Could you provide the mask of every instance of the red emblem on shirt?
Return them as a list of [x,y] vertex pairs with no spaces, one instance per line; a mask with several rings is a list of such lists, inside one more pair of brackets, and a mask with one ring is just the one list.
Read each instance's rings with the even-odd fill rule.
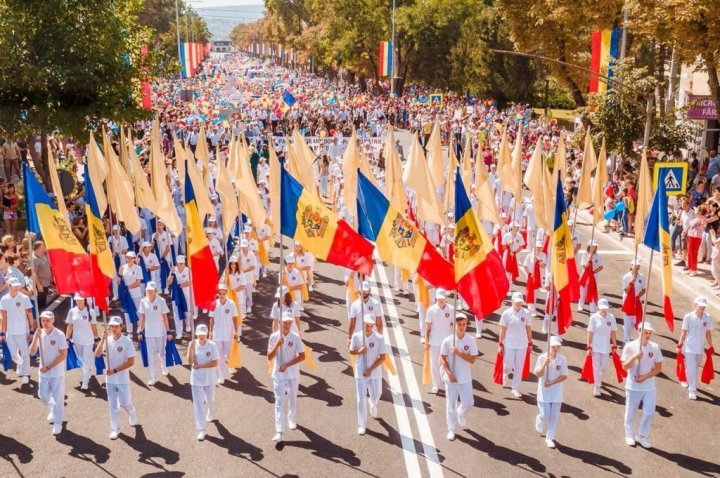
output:
[[50,343],[50,344],[54,346],[56,343],[56,341],[55,340],[51,340]]
[[288,347],[293,347],[293,342],[291,341],[288,342]]

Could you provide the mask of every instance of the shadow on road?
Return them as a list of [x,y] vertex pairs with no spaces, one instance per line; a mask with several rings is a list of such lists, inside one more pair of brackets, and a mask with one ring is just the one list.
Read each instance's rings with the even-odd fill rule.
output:
[[697,458],[682,454],[668,452],[657,448],[653,448],[648,450],[650,452],[676,464],[681,467],[686,469],[693,473],[696,473],[705,476],[717,476],[720,472],[720,463],[716,462],[710,462]]
[[546,472],[546,468],[538,459],[509,448],[504,447],[493,442],[471,430],[464,430],[470,438],[466,437],[465,434],[458,434],[456,439],[485,454],[490,458],[505,462],[522,470],[533,472],[541,477]]
[[16,457],[20,464],[27,464],[33,460],[33,449],[11,437],[6,435],[0,434],[0,458],[8,462],[15,470],[18,476],[23,476],[14,457]]
[[[149,465],[167,472],[164,465],[172,465],[177,463],[180,457],[179,453],[147,439],[146,435],[142,426],[135,426],[135,439],[123,434],[120,435],[120,439],[139,453],[138,462]],[[161,463],[158,459],[162,460],[165,464]]]
[[603,455],[584,450],[575,449],[568,446],[556,443],[557,450],[567,456],[580,460],[584,463],[594,466],[608,472],[623,476],[632,474],[632,468],[617,460],[612,459]]

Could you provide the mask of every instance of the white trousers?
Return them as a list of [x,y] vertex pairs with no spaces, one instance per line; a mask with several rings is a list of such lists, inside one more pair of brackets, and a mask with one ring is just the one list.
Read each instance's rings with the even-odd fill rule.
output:
[[609,354],[603,353],[592,352],[594,383],[595,388],[600,388],[602,382],[602,378],[604,373],[608,366],[609,362]]
[[214,402],[215,384],[203,386],[192,385],[192,396],[196,431],[204,431],[208,420],[214,417]]
[[380,398],[382,387],[382,378],[374,378],[356,377],[356,398],[358,421],[358,427],[366,428],[367,422],[367,405],[366,397],[369,397],[371,407],[373,406],[377,406]]
[[93,344],[85,345],[73,343],[74,348],[77,356],[81,362],[82,366],[82,383],[87,384],[90,378],[94,364],[94,357]]
[[64,376],[48,378],[40,376],[38,382],[38,397],[45,405],[49,412],[53,413],[54,417],[54,425],[62,425],[64,409],[65,385],[65,376]]
[[505,347],[503,355],[504,374],[504,378],[511,381],[513,390],[519,391],[520,384],[522,380],[522,374],[526,353],[526,349],[512,348]]
[[632,334],[635,329],[635,323],[636,319],[635,316],[629,316],[623,312],[623,342],[626,343],[632,340]]
[[300,290],[293,290],[292,293],[293,300],[297,303],[301,311],[304,307],[302,291]]
[[124,409],[131,417],[136,411],[131,401],[130,384],[108,384],[106,386],[108,398],[108,402],[110,413],[110,419],[111,431],[120,430],[119,420],[120,408]]
[[632,432],[636,411],[642,401],[642,413],[639,425],[637,431],[638,436],[648,438],[651,425],[655,410],[656,394],[656,390],[644,391],[638,391],[626,390],[626,404],[624,420],[625,437],[634,437]]
[[251,282],[247,282],[244,289],[245,301],[245,306],[244,313],[247,314],[251,312],[252,307],[253,303],[252,296],[254,289],[254,284]]
[[697,389],[697,385],[698,371],[703,354],[687,353],[684,354],[686,366],[686,371],[688,387],[688,392],[696,393]]
[[[585,301],[587,292],[587,288],[581,285],[580,290],[579,306],[581,306],[585,305]],[[597,305],[595,301],[594,301],[587,305],[589,305],[589,311],[592,315],[593,314],[597,312]]]
[[286,430],[288,420],[296,424],[296,404],[299,382],[299,378],[293,379],[273,379],[273,383],[275,400],[275,428],[277,433],[284,433]]
[[223,379],[227,376],[228,368],[227,362],[231,349],[232,341],[215,341],[219,353],[218,366],[218,377]]
[[148,355],[148,362],[151,379],[157,379],[157,360],[160,359],[160,365],[163,370],[166,368],[166,348],[167,338],[163,336],[161,337],[145,337]]
[[406,293],[408,289],[408,281],[402,281],[401,269],[397,267],[393,267],[393,283],[395,288],[401,290]]
[[[133,324],[131,320],[130,321],[130,317],[126,312],[124,315],[126,323],[126,329],[128,334],[132,334],[133,330]],[[132,298],[136,311],[138,311],[140,307],[140,304],[142,297],[138,297],[136,298]]]
[[13,361],[17,366],[17,374],[20,376],[30,376],[30,360],[29,347],[27,335],[8,335],[6,338],[10,353]]
[[539,413],[536,418],[536,424],[539,429],[546,429],[546,440],[555,440],[556,436],[557,425],[559,420],[560,413],[562,402],[537,402]]
[[463,417],[468,410],[472,408],[473,404],[472,383],[454,383],[446,382],[446,416],[448,431],[454,433],[459,425],[458,416]]
[[442,383],[440,375],[441,371],[440,354],[440,346],[434,346],[430,345],[430,364],[431,370],[432,386],[439,389]]
[[419,320],[419,325],[421,337],[425,338],[426,324],[425,320],[426,316],[426,309],[422,304],[418,303],[417,308]]
[[475,320],[476,329],[476,333],[478,334],[482,334],[484,327],[484,320],[481,320],[477,318]]

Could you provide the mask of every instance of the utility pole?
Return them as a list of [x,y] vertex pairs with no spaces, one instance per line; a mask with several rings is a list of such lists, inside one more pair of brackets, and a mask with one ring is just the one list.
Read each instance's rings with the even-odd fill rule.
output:
[[396,55],[395,32],[395,10],[396,2],[397,1],[393,0],[392,4],[391,25],[391,46],[392,44],[391,51],[391,97],[394,97],[395,89],[395,83],[396,71],[395,67],[396,63]]

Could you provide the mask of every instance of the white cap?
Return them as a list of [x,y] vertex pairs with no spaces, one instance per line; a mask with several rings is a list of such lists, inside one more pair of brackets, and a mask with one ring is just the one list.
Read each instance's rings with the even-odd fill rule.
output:
[[643,263],[642,262],[640,259],[636,259],[632,261],[631,261],[630,265],[633,266],[639,266]]
[[363,323],[368,324],[375,324],[375,317],[371,314],[365,314],[363,318]]
[[212,215],[208,217],[208,222],[213,221],[211,222],[216,222],[217,224],[217,219],[215,215]]
[[10,286],[20,286],[21,284],[19,280],[17,278],[13,277],[8,281],[8,282]]
[[119,225],[116,224],[112,226],[112,231],[120,231],[120,229]]
[[208,234],[214,234],[215,232],[214,228],[206,227],[204,230],[205,233]]
[[292,313],[288,312],[283,312],[282,315],[282,319],[281,317],[282,322],[285,322],[294,321],[294,317],[293,317]]
[[287,254],[284,258],[285,262],[289,264],[293,264],[296,262],[294,254]]
[[228,263],[238,263],[239,261],[239,257],[236,255],[231,255],[228,261]]
[[251,233],[252,231],[252,227],[248,225],[245,225],[243,228],[243,232],[246,233]]
[[573,219],[569,219],[567,222],[568,226],[570,226],[574,225],[574,221]]
[[204,335],[204,336],[208,335],[208,326],[204,324],[201,324],[196,327],[195,331],[195,335],[199,336]]
[[147,247],[151,247],[151,243],[147,241],[145,241],[142,243],[142,247],[143,249]]
[[598,247],[598,242],[595,240],[592,240],[588,241],[588,247]]
[[516,227],[519,228],[521,227],[520,223],[516,222],[515,221],[512,225],[512,227]]
[[220,283],[218,286],[218,291],[226,291],[228,290],[227,286],[228,285],[224,283]]
[[362,291],[370,291],[370,286],[368,281],[363,281],[362,284]]
[[86,300],[84,296],[83,295],[79,293],[75,293],[73,297],[73,298],[75,301],[80,300]]
[[176,261],[179,265],[180,263],[185,264],[186,260],[185,256],[183,255],[178,255],[176,259]]
[[608,300],[604,298],[602,298],[598,300],[597,307],[600,310],[608,310],[610,307]]
[[561,346],[562,344],[562,340],[559,336],[555,335],[554,335],[550,337],[550,339],[549,343],[551,347],[554,346]]
[[653,325],[649,322],[645,321],[638,326],[638,330],[643,329],[646,331],[654,331],[654,329]]
[[123,323],[122,319],[118,316],[111,316],[108,321],[108,325],[112,326],[116,325],[120,325],[120,327]]
[[457,312],[455,316],[455,320],[468,320],[468,319],[467,315],[461,312]]
[[136,258],[136,253],[134,251],[130,251],[130,250],[126,253],[126,257]]
[[249,246],[249,242],[247,240],[243,239],[240,243],[240,247],[243,248],[247,248]]
[[210,195],[210,199],[212,200],[213,199],[219,199],[219,198],[218,194],[214,193]]
[[146,285],[145,289],[148,290],[157,290],[157,286],[155,282],[153,281],[149,281]]
[[447,298],[447,294],[446,290],[442,288],[438,288],[435,292],[435,299],[445,299]]
[[43,311],[40,315],[40,318],[50,319],[54,320],[55,317],[53,312],[51,311],[45,310],[47,311]]
[[704,297],[697,297],[694,301],[694,305],[702,307],[707,307],[708,305],[707,299]]
[[279,298],[284,296],[284,295],[288,293],[289,289],[285,286],[281,286],[283,287],[278,287],[275,294],[275,298]]
[[512,302],[515,303],[524,303],[524,297],[522,293],[520,292],[514,292],[512,296]]

